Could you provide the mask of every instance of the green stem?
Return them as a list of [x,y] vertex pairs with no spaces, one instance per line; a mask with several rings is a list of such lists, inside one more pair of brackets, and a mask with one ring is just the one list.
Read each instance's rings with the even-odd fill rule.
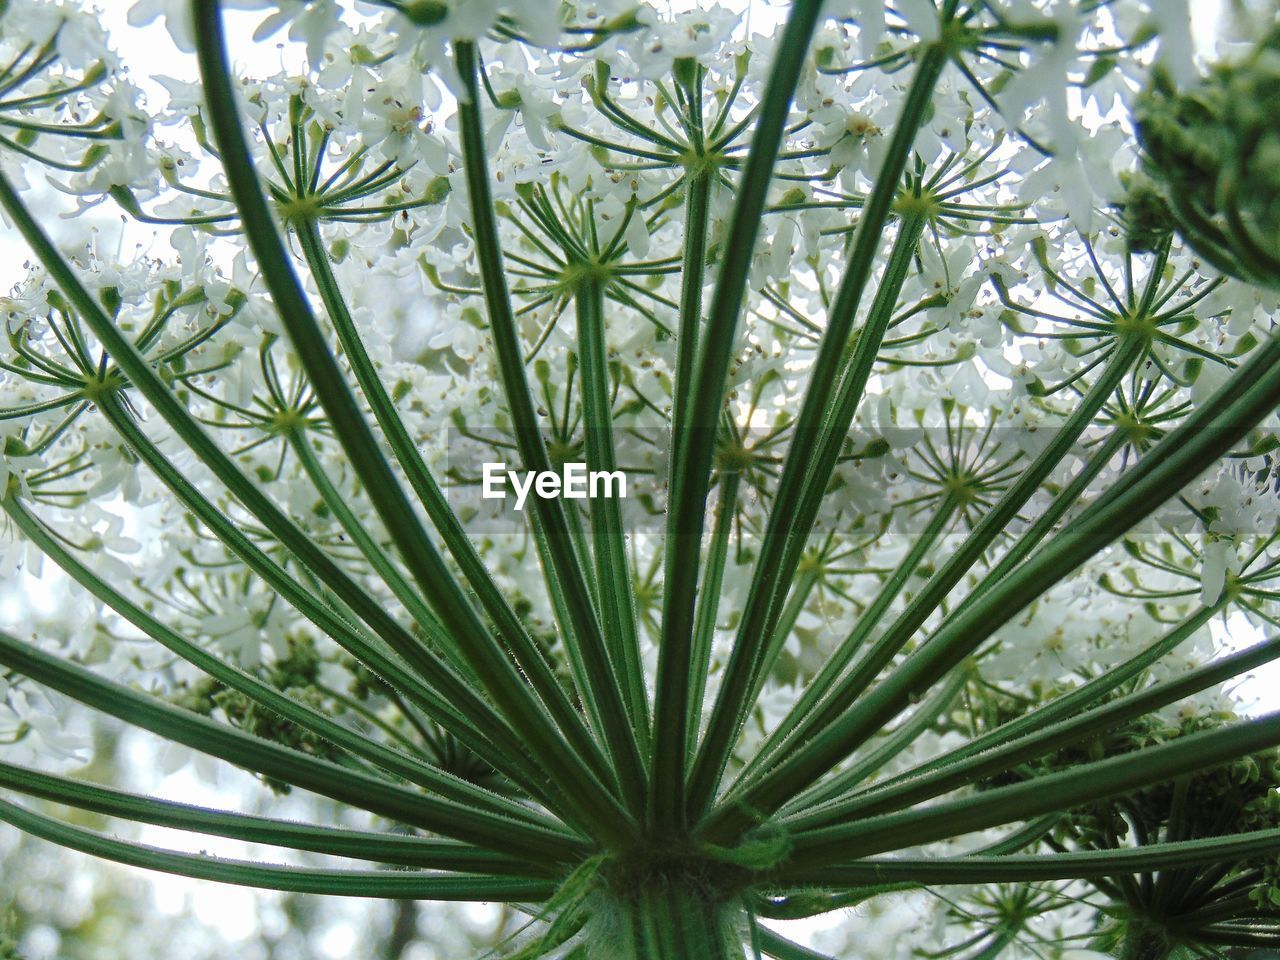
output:
[[824,781],[798,796],[781,810],[785,815],[790,808],[808,813],[824,802],[837,798],[859,785],[889,762],[903,755],[911,743],[936,722],[955,700],[969,678],[963,669],[956,672],[944,686],[928,701],[919,706],[915,712],[897,728],[888,733],[883,744],[828,781]]
[[[310,592],[252,542],[239,527],[221,512],[164,456],[134,422],[117,397],[103,396],[97,402],[100,410],[132,450],[200,521],[254,572],[315,625],[383,679],[411,697],[436,720],[502,772],[518,782],[535,784],[531,789],[537,793],[542,786],[541,771],[526,754],[521,740],[468,684],[437,660],[427,661],[436,666],[429,686],[387,653]],[[380,634],[396,652],[420,649],[419,642],[387,615],[371,595],[352,584],[350,590],[335,591],[343,603],[354,594],[356,600],[367,599],[389,627],[389,632]],[[292,550],[308,570],[323,576],[325,567],[298,554],[299,549],[315,552],[324,565],[337,569],[323,552],[285,520],[288,539],[281,539],[285,547]],[[199,438],[212,445],[202,433]]]
[[[641,753],[648,752],[649,728],[648,707],[635,613],[630,564],[626,553],[626,538],[619,500],[613,497],[591,497],[589,503],[602,624],[615,670],[621,675],[621,686]],[[617,469],[613,424],[613,394],[605,341],[604,286],[598,278],[582,280],[575,297],[587,469],[613,474]]]
[[918,768],[891,785],[805,809],[787,821],[789,829],[819,829],[861,817],[902,809],[979,780],[1013,769],[1016,765],[1073,744],[1223,682],[1280,657],[1280,639],[1274,639],[1191,672],[1176,680],[1158,684],[1077,716],[1032,730],[1020,737],[996,744],[987,744],[988,749],[942,765]]
[[163,624],[88,569],[18,501],[7,497],[0,505],[24,534],[74,580],[140,630],[211,677],[338,746],[444,798],[422,797],[424,812],[439,807],[442,818],[433,829],[453,836],[464,830],[463,838],[488,837],[490,843],[519,843],[523,830],[510,831],[516,823],[532,825],[542,831],[559,829],[555,822],[531,814],[527,809],[414,758],[384,746],[359,733],[350,730],[315,709],[299,703],[273,687],[211,655]]
[[1120,960],[1169,960],[1173,952],[1175,944],[1168,929],[1161,923],[1139,916],[1131,916],[1127,921],[1125,933],[1118,956]]
[[395,406],[365,348],[333,272],[317,223],[306,219],[295,226],[299,242],[352,372],[410,485],[480,603],[561,730],[581,756],[588,759],[599,776],[605,768],[604,757],[582,724],[582,719],[563,692],[548,663],[501,592],[430,471]]
[[1195,431],[1185,422],[1165,437],[1147,456],[1157,462],[1143,478],[1114,496],[1114,488],[973,605],[954,616],[874,690],[806,742],[760,782],[743,791],[724,806],[708,825],[709,840],[731,836],[753,820],[747,809],[769,813],[839,762],[1030,603],[1092,556],[1146,517],[1225,453],[1280,404],[1280,365],[1274,364],[1271,350],[1260,350],[1237,370],[1223,390],[1232,391],[1242,379],[1248,387],[1211,428]]
[[703,579],[699,589],[694,636],[691,644],[687,757],[691,759],[694,752],[709,673],[722,586],[734,521],[738,508],[738,493],[742,476],[736,471],[720,470],[719,499],[711,542],[703,570]]
[[0,174],[0,201],[43,265],[120,368],[185,444],[298,561],[415,669],[411,671],[374,645],[265,555],[245,534],[192,485],[136,426],[118,399],[104,393],[97,405],[127,441],[190,510],[259,575],[300,612],[378,674],[412,696],[433,717],[493,765],[537,795],[547,796],[545,770],[528,756],[526,746],[476,692],[395,621],[371,593],[357,585],[250,480],[204,430],[146,360],[100,308],[32,217],[6,177]]
[[665,583],[656,688],[650,813],[651,821],[678,835],[687,824],[686,753],[690,707],[690,663],[699,563],[717,426],[722,412],[727,375],[774,163],[784,138],[790,107],[823,6],[820,0],[798,0],[792,6],[769,77],[727,235],[733,240],[727,244],[689,389],[690,403],[683,421],[673,424],[671,483],[669,489],[664,574]]
[[[1251,891],[1245,891],[1190,910],[1184,908],[1177,911],[1177,919],[1180,924],[1192,929],[1218,923],[1241,919],[1252,916],[1267,915],[1273,918],[1277,915],[1274,908],[1260,907]],[[1157,903],[1153,912],[1153,916],[1165,916],[1158,910],[1161,905]]]
[[[764,662],[770,666],[776,662],[813,591],[822,579],[818,568],[802,570],[798,576],[790,594],[770,634],[770,642],[764,653]],[[750,703],[756,702],[768,678],[768,671],[762,670],[757,676],[746,699]]]
[[752,780],[784,743],[797,725],[811,714],[879,624],[884,615],[921,565],[926,562],[934,547],[955,514],[958,504],[954,498],[948,496],[902,561],[882,586],[871,604],[860,617],[850,633],[805,687],[803,693],[786,718],[766,739],[741,775],[745,783]]
[[[828,725],[854,702],[868,687],[1000,535],[1051,472],[1063,459],[1146,348],[1142,338],[1123,340],[1100,377],[1044,449],[981,520],[957,550],[928,581],[849,675],[835,685],[829,697],[817,705],[805,704],[808,715],[801,721],[790,715],[799,711],[798,704],[782,722],[781,727],[793,729],[793,736],[805,737]],[[815,686],[830,688],[838,675],[828,667],[825,677],[815,678]]]
[[[478,60],[474,42],[459,41],[454,46],[455,60],[465,89],[457,107],[475,243],[495,353],[518,447],[526,470],[549,473],[551,465],[526,377],[524,358],[507,288],[498,228],[489,183],[487,158],[477,82]],[[579,695],[594,702],[594,711],[601,717],[607,752],[617,774],[623,799],[635,811],[646,792],[646,778],[634,729],[625,704],[617,670],[611,662],[586,575],[574,545],[571,529],[562,500],[536,497],[533,504],[555,565],[556,579],[573,626],[572,638],[577,642],[590,683]],[[613,837],[634,835],[636,825],[625,813],[611,826],[600,824]],[[617,801],[611,798],[607,807],[617,807]]]
[[445,651],[456,669],[465,676],[469,670],[466,660],[456,648],[455,641],[443,628],[434,615],[349,505],[347,499],[337,489],[320,464],[304,430],[292,430],[287,435],[286,440],[323,501],[381,580],[435,644]]
[[131,866],[193,878],[280,891],[385,899],[482,900],[526,902],[544,900],[554,893],[556,883],[550,880],[413,872],[330,870],[265,864],[175,852],[152,846],[109,838],[35,813],[21,806],[0,800],[0,819],[27,833],[79,852]]
[[385,458],[330,349],[295,274],[262,191],[240,121],[226,55],[220,0],[195,0],[192,4],[197,52],[214,138],[222,154],[224,171],[249,244],[280,317],[336,435],[413,578],[444,626],[453,636],[498,709],[521,732],[529,751],[559,788],[558,806],[571,811],[576,822],[589,826],[596,836],[616,844],[630,835],[627,815],[579,755],[570,749],[529,686],[474,608],[426,533]]
[[[579,691],[589,690],[591,685],[588,670],[582,655],[583,645],[576,641],[572,616],[566,607],[564,591],[560,588],[550,547],[537,514],[533,512],[528,519],[543,579],[556,621],[559,626],[561,640],[575,688]],[[580,695],[582,707],[592,728],[601,733],[604,729],[603,721],[598,712],[596,700],[590,696]]]
[[610,945],[610,955],[625,960],[673,960],[677,958],[697,958],[701,960],[728,960],[741,956],[741,946],[733,926],[733,904],[711,901],[696,887],[686,887],[676,880],[660,877],[627,894],[629,901],[615,905],[619,914],[617,926],[619,943]]
[[830,314],[770,513],[738,634],[695,766],[690,793],[691,810],[700,816],[710,806],[749,707],[749,694],[768,665],[764,656],[782,603],[804,549],[853,418],[860,403],[926,220],[920,215],[905,215],[864,329],[859,332],[852,357],[845,361],[859,305],[872,274],[877,252],[917,134],[948,56],[944,46],[928,46],[918,65],[870,197],[862,210],[846,270]]
[[1180,737],[1170,742],[1011,785],[922,808],[870,817],[794,834],[793,860],[807,869],[958,836],[1007,823],[1024,821],[1043,814],[1066,810],[1225,763],[1234,758],[1268,750],[1280,742],[1280,714],[1275,713],[1214,730]]
[[682,429],[687,412],[692,378],[698,351],[699,333],[702,321],[703,291],[706,280],[706,267],[710,196],[712,180],[708,171],[700,169],[686,176],[686,214],[681,281],[681,291],[673,399],[672,428],[675,433]]
[[557,875],[560,871],[535,859],[516,859],[506,854],[455,842],[314,825],[195,806],[147,796],[138,795],[0,762],[0,786],[31,796],[112,817],[253,843],[389,864],[454,871],[474,870],[526,877],[535,874]]
[[[707,169],[700,168],[686,175],[685,225],[681,280],[681,290],[671,417],[672,435],[677,436],[683,431],[702,321],[703,289],[705,285],[712,179]],[[721,473],[720,498],[711,547],[698,596],[694,633],[690,653],[690,676],[686,715],[686,758],[691,757],[696,744],[709,670],[719,596],[727,554],[728,539],[737,507],[738,474]],[[674,472],[676,460],[672,458],[668,467],[668,489],[678,482]]]
[[[429,830],[435,829],[443,805],[430,803],[423,795],[354,769],[346,768],[252,735],[159,700],[154,696],[99,677],[89,671],[0,632],[0,664],[108,715],[204,753],[392,819]],[[548,832],[536,846],[545,856],[566,857],[565,838]],[[526,826],[521,844],[525,847],[536,835],[532,826]],[[488,823],[467,834],[482,837]]]
[[[1107,670],[1076,688],[1016,718],[970,740],[942,757],[923,763],[879,786],[877,790],[889,787],[895,780],[913,778],[950,765],[1076,716],[1100,702],[1112,691],[1139,677],[1162,657],[1171,652],[1195,634],[1226,606],[1226,599],[1217,604],[1196,610],[1162,638],[1141,653]],[[1264,650],[1262,644],[1243,653],[1241,663]],[[1214,668],[1237,661],[1232,656],[1209,666]],[[1199,671],[1187,677],[1199,675]]]

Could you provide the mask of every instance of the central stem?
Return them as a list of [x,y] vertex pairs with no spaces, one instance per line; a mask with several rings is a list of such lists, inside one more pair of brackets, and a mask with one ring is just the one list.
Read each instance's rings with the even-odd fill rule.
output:
[[1125,932],[1118,956],[1121,960],[1165,960],[1173,953],[1174,947],[1167,929],[1160,924],[1141,917],[1134,917],[1130,921]]
[[644,878],[615,878],[610,884],[608,907],[600,913],[606,927],[594,939],[602,945],[608,942],[607,955],[624,960],[671,960],[675,958],[698,958],[702,960],[740,960],[748,920],[740,900],[726,895],[718,888],[713,870],[703,873],[684,864],[673,865],[651,864]]

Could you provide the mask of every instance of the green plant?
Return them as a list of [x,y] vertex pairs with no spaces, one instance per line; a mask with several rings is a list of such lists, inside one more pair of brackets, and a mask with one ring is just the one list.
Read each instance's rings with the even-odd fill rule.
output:
[[[0,203],[40,263],[5,303],[3,507],[13,528],[111,612],[62,646],[0,634],[14,745],[49,748],[51,692],[258,774],[273,790],[307,789],[372,815],[364,828],[315,825],[181,805],[0,761],[4,789],[113,817],[404,868],[371,870],[240,862],[166,851],[92,831],[6,799],[0,817],[33,834],[100,857],[211,880],[352,897],[510,901],[538,920],[512,954],[647,958],[813,955],[759,923],[957,884],[976,907],[941,895],[928,956],[1069,955],[1082,942],[1134,959],[1275,944],[1275,756],[1280,716],[1240,717],[1221,685],[1277,657],[1280,640],[1211,657],[1207,625],[1220,614],[1276,623],[1280,509],[1268,478],[1280,377],[1270,300],[1239,278],[1274,286],[1272,266],[1216,239],[1211,271],[1174,233],[1208,204],[1240,243],[1268,229],[1279,193],[1266,164],[1245,163],[1242,182],[1187,196],[1184,118],[1173,77],[1196,85],[1176,5],[940,3],[793,3],[776,37],[743,41],[719,9],[669,20],[625,4],[373,2],[382,30],[331,0],[254,4],[309,49],[310,70],[241,86],[232,75],[218,0],[138,3],[194,48],[202,84],[169,83],[170,106],[151,116],[82,11],[26,0],[0,13],[12,60],[0,75]],[[167,230],[178,257],[128,260],[54,244],[21,186],[43,164],[67,191]],[[632,477],[627,500],[534,495],[517,515],[459,496],[482,485],[475,450],[545,476],[571,463]],[[1128,95],[1158,55],[1162,65],[1144,109],[1145,174],[1121,126],[1088,138],[1066,96]],[[1262,153],[1280,128],[1273,112],[1248,118]],[[123,536],[123,504],[146,516],[144,545]],[[1234,73],[1271,69],[1265,48]],[[1226,811],[1187,813],[1192,794]]]

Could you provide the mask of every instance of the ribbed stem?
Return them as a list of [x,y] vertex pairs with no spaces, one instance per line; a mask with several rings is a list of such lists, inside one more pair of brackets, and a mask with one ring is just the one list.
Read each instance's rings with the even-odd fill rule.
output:
[[598,943],[592,957],[628,960],[739,960],[743,957],[742,940],[738,928],[743,910],[734,902],[717,902],[693,884],[659,876],[618,904],[617,941],[610,944]]
[[1134,917],[1129,922],[1118,955],[1121,960],[1165,960],[1172,954],[1174,946],[1165,927],[1140,917]]
[[675,429],[664,564],[665,576],[661,636],[654,710],[654,739],[649,818],[678,834],[686,825],[686,751],[691,677],[689,667],[695,624],[697,574],[713,463],[714,441],[723,405],[731,355],[747,286],[749,270],[774,163],[785,136],[787,114],[807,57],[810,39],[821,18],[823,3],[799,0],[792,7],[778,47],[739,187],[729,233],[735,240],[726,249],[689,388],[689,403]]

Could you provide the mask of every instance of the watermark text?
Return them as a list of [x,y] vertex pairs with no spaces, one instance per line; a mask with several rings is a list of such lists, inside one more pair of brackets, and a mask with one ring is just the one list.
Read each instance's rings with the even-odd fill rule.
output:
[[482,464],[482,499],[505,499],[508,495],[508,485],[515,495],[514,510],[522,512],[530,492],[542,499],[610,499],[627,497],[627,478],[624,471],[589,471],[585,463],[565,463],[560,473],[553,471],[522,471],[508,470],[505,463],[486,462]]

